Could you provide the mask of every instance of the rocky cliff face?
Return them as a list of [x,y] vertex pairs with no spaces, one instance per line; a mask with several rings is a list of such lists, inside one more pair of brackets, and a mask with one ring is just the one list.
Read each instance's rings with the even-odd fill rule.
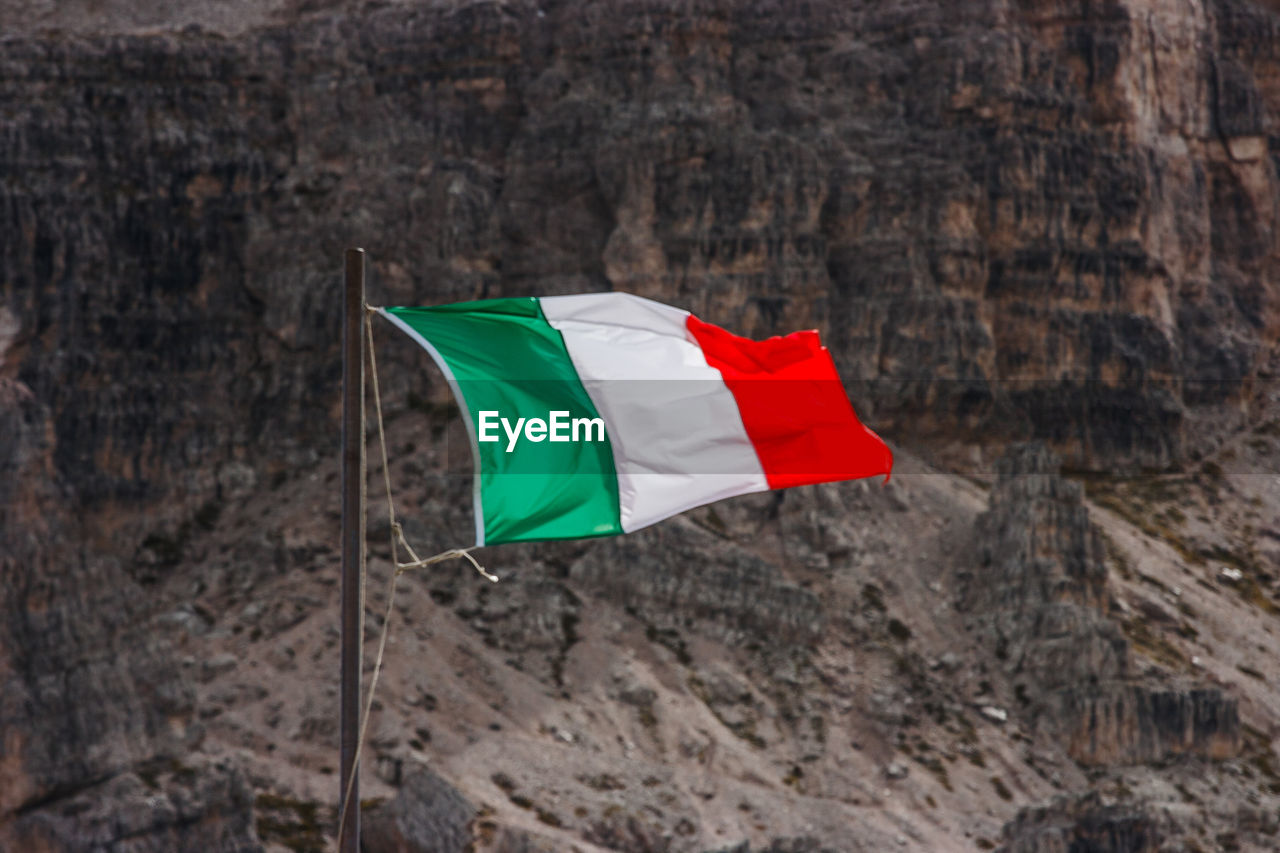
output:
[[995,638],[994,656],[1006,662],[1011,673],[1024,677],[1050,692],[1089,681],[1109,681],[1130,674],[1129,648],[1118,626],[1107,618],[1109,595],[1106,582],[1108,575],[1102,541],[1085,508],[1081,486],[1058,476],[1059,460],[1039,444],[1015,447],[997,466],[999,478],[991,492],[990,509],[979,518],[977,534],[981,543],[978,565],[961,576],[964,592],[959,606],[973,613],[983,632]]
[[[303,404],[332,379],[332,252],[347,242],[365,242],[376,265],[375,297],[403,301],[622,287],[680,302],[749,334],[816,325],[831,339],[859,399],[883,426],[933,445],[1033,435],[1052,441],[1074,467],[1131,461],[1159,467],[1185,459],[1187,415],[1220,402],[1246,412],[1277,327],[1267,285],[1275,252],[1273,223],[1274,17],[1247,4],[1223,1],[1190,12],[1110,4],[1072,15],[1053,4],[812,7],[796,16],[771,7],[547,6],[481,3],[448,8],[393,5],[358,16],[326,16],[230,41],[190,31],[180,35],[6,42],[4,78],[10,104],[5,213],[5,274],[20,377],[54,411],[60,472],[85,498],[150,497],[150,484],[178,482],[189,460],[245,453],[251,436],[298,455],[318,445],[323,429]],[[214,370],[244,377],[216,407],[199,393]],[[180,431],[167,414],[178,399],[195,407]],[[97,377],[140,377],[127,395]],[[171,430],[141,447],[149,418]],[[183,490],[203,494],[215,486],[192,473]]]
[[[1132,490],[1108,492],[1110,557],[1086,520],[1080,493],[1036,456],[1010,462],[988,511],[962,482],[737,502],[631,541],[510,551],[500,593],[442,573],[409,612],[422,655],[447,661],[423,690],[407,673],[387,705],[407,730],[435,731],[434,751],[467,796],[502,813],[478,838],[535,850],[540,832],[608,849],[824,848],[854,823],[863,845],[996,837],[986,824],[899,818],[867,777],[910,791],[915,815],[929,815],[928,797],[975,822],[1012,818],[1019,803],[1089,785],[1071,762],[1107,767],[1241,755],[1268,763],[1272,704],[1267,668],[1245,654],[1267,638],[1272,578],[1263,535],[1280,501],[1223,456],[1268,465],[1277,308],[1279,20],[1273,7],[1246,2],[105,4],[85,8],[0,0],[0,840],[52,849],[248,849],[319,843],[333,700],[310,682],[333,639],[322,629],[331,589],[338,267],[345,246],[370,251],[371,302],[430,302],[616,287],[682,305],[741,334],[819,327],[843,369],[859,411],[890,439],[939,465],[981,475],[1012,439],[1041,438],[1074,470],[1171,469],[1197,474],[1190,532],[1167,513],[1152,521]],[[384,335],[385,393],[400,423],[398,481],[427,538],[451,542],[466,528],[465,469],[432,447],[457,428],[439,415],[444,388],[424,374],[420,352]],[[463,723],[421,722],[454,701],[479,715],[517,704],[527,716],[495,722],[532,767],[560,732],[582,731],[639,763],[614,785],[604,758],[573,765],[584,790],[538,789],[556,824],[531,807],[533,782],[475,752],[485,741]],[[1057,770],[1005,739],[976,708],[1026,695],[1037,718],[1067,734]],[[427,755],[423,735],[384,734],[375,781],[392,796],[405,763]],[[998,754],[1003,768],[961,782],[956,757]],[[258,664],[297,689],[296,703],[260,696]],[[605,723],[577,718],[546,692],[587,704]],[[1144,567],[1119,580],[1106,561],[1120,554]],[[1147,606],[1149,628],[1111,605]],[[1224,601],[1218,568],[1240,573]],[[973,625],[971,652],[947,644]]]
[[999,848],[1003,853],[1066,853],[1073,850],[1095,850],[1119,853],[1158,853],[1165,837],[1158,817],[1119,806],[1107,805],[1094,795],[1074,802],[1064,800],[1022,814],[1006,828],[1006,844]]
[[981,547],[978,567],[962,573],[963,591],[960,606],[973,614],[982,634],[994,641],[993,655],[1003,664],[1035,712],[1046,710],[1065,739],[1068,755],[1082,764],[1129,764],[1165,761],[1188,752],[1219,759],[1235,755],[1241,746],[1237,704],[1215,688],[1169,688],[1175,673],[1162,673],[1157,686],[1137,683],[1128,643],[1119,623],[1109,617],[1111,601],[1103,544],[1099,531],[1090,523],[1080,484],[1058,477],[1058,460],[1041,445],[1016,446],[998,464],[999,479],[992,491],[991,508],[978,519],[977,530]]

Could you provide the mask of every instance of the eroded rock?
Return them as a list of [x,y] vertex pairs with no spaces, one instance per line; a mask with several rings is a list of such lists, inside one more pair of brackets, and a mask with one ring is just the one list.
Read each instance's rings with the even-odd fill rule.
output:
[[991,492],[990,509],[977,520],[979,567],[961,573],[961,608],[974,614],[977,629],[1036,716],[1042,714],[1065,734],[1068,755],[1084,764],[1111,765],[1161,761],[1188,753],[1218,759],[1235,756],[1242,745],[1237,701],[1215,687],[1197,685],[1172,674],[1154,684],[1138,680],[1123,630],[1107,616],[1107,568],[1100,534],[1090,522],[1080,486],[1059,476],[1057,457],[1040,444],[1014,446],[998,463],[999,479]]
[[1158,853],[1165,836],[1160,818],[1150,809],[1141,804],[1105,804],[1099,796],[1092,794],[1077,799],[1066,797],[1059,798],[1049,805],[1025,809],[1004,828],[1000,853],[1068,853],[1079,850],[1087,850],[1096,853]]

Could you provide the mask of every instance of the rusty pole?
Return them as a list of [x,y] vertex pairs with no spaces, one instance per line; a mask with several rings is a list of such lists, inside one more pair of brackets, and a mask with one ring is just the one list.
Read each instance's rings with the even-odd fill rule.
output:
[[342,467],[341,484],[342,502],[340,738],[340,775],[339,810],[347,802],[346,816],[339,831],[339,853],[360,853],[360,805],[356,763],[360,707],[362,645],[362,584],[365,544],[365,508],[364,339],[364,313],[365,253],[362,248],[346,250],[343,348]]

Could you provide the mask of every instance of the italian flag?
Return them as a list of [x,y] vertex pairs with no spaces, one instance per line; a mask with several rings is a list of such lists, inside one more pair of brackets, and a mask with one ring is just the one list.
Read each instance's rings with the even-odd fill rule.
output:
[[828,352],[813,330],[757,342],[731,334],[680,309],[625,293],[613,292],[556,297],[492,299],[433,307],[385,307],[378,311],[423,346],[446,376],[466,422],[473,456],[476,545],[603,536],[632,532],[696,506],[737,495],[820,482],[890,474],[892,454],[882,440],[857,419]]

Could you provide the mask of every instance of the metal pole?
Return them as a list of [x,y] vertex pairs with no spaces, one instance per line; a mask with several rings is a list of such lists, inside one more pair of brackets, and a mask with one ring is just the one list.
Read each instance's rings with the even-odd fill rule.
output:
[[360,811],[356,760],[360,709],[362,642],[362,585],[365,545],[365,501],[364,350],[363,346],[365,257],[364,249],[346,250],[343,351],[342,477],[341,648],[340,728],[340,810],[351,780],[350,797],[345,821],[340,830],[339,853],[360,853]]

